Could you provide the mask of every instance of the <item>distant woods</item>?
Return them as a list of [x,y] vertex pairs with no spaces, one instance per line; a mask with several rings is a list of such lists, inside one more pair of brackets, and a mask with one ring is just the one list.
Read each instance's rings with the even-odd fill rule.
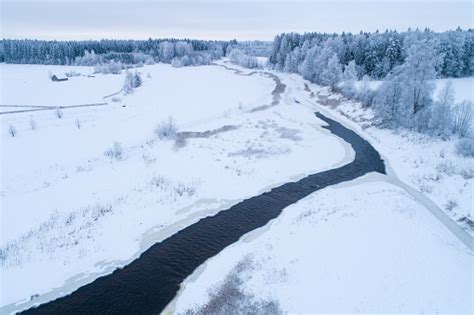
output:
[[212,60],[220,58],[225,55],[229,42],[221,41],[188,40],[166,39],[128,40],[49,41],[37,40],[17,40],[5,39],[0,42],[0,61],[8,63],[29,64],[74,65],[96,66],[101,64],[118,63],[125,65],[133,65],[159,62],[170,63],[174,62],[175,65],[209,64]]

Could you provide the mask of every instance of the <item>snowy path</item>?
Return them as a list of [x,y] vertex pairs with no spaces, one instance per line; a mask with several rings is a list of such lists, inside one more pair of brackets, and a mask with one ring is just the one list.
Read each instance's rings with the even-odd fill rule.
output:
[[178,291],[181,282],[208,259],[216,255],[229,245],[239,240],[241,236],[262,226],[278,216],[284,208],[320,189],[357,178],[371,172],[385,173],[385,167],[379,155],[370,144],[355,133],[333,120],[317,112],[317,117],[328,124],[327,128],[332,133],[350,143],[356,154],[352,162],[341,167],[308,176],[297,182],[291,182],[275,188],[270,191],[246,200],[214,216],[205,218],[161,242],[154,245],[129,265],[78,289],[70,295],[32,309],[25,313],[71,313],[79,311],[88,313],[113,312],[128,312],[155,313],[161,311],[174,297]]

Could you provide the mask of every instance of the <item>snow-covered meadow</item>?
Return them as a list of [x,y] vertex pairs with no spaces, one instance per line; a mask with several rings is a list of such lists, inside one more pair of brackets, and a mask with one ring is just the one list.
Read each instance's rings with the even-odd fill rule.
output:
[[[314,116],[313,112],[320,109],[365,136],[382,155],[395,176],[427,196],[455,220],[472,213],[472,162],[454,154],[454,140],[434,142],[425,136],[397,133],[368,126],[369,111],[295,75],[274,72],[286,86],[278,105],[270,107],[275,81],[267,75],[240,68],[241,75],[217,65],[179,68],[158,64],[138,68],[145,82],[131,94],[105,98],[107,105],[63,109],[59,119],[56,109],[1,115],[1,233],[0,247],[2,293],[0,303],[1,311],[7,313],[66,294],[98,277],[128,263],[153,244],[202,218],[283,183],[350,162],[354,156],[350,146],[321,127],[325,124]],[[323,190],[288,208],[272,224],[247,235],[196,271],[188,280],[170,308],[179,313],[191,308],[200,308],[213,296],[219,296],[221,283],[235,278],[235,265],[238,269],[239,297],[289,312],[330,311],[401,312],[472,311],[471,297],[472,253],[416,199],[383,178],[368,176],[363,180]],[[72,68],[84,75],[70,78],[67,82],[51,83],[48,72],[66,73],[72,67],[13,65],[2,65],[3,80],[2,103],[22,104],[56,106],[104,102],[104,97],[121,89],[125,75],[92,74],[92,67]],[[160,139],[156,128],[171,118],[182,134],[175,140]],[[19,73],[28,73],[28,80],[17,80]],[[17,132],[13,138],[8,126],[14,126]],[[55,93],[41,93],[46,88]],[[469,225],[459,223],[470,232]]]
[[[294,101],[286,93],[281,104],[263,111],[250,111],[272,102],[271,92],[275,87],[274,81],[263,75],[241,76],[218,66],[178,68],[160,64],[139,68],[145,83],[129,95],[119,95],[120,99],[105,106],[65,109],[61,118],[52,110],[0,115],[2,130],[2,217],[1,257],[3,290],[1,306],[22,300],[36,302],[49,296],[36,297],[57,287],[52,296],[63,294],[129,261],[151,245],[203,217],[279,184],[350,161],[352,153],[348,146],[320,127],[322,123],[313,114],[312,109],[294,106]],[[68,81],[55,83],[54,89],[70,85],[61,97],[67,99],[86,93],[82,80],[91,80],[96,98],[121,89],[124,75],[98,75],[93,78],[75,76]],[[197,132],[233,126],[206,138],[192,138],[179,142],[160,140],[155,133],[156,127],[171,116],[180,130]],[[48,80],[48,66],[35,66],[45,68],[32,73],[38,73],[36,80],[29,80],[28,90],[30,94],[50,83],[34,83]],[[21,86],[9,82],[11,88],[6,97],[12,102],[21,103]],[[48,104],[53,101],[54,95],[39,94],[35,104]],[[7,72],[24,72],[25,65],[5,67],[5,78],[14,77]],[[10,125],[15,126],[17,133],[13,138],[7,130]],[[109,79],[117,84],[102,84]],[[86,74],[93,69],[80,68]],[[104,154],[110,149],[118,154]],[[14,101],[14,94],[19,95],[18,101]]]

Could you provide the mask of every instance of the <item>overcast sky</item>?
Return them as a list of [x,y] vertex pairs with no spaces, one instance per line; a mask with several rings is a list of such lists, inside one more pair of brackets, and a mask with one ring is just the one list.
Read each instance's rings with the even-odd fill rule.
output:
[[473,28],[473,1],[437,1],[358,1],[354,0],[336,1],[274,1],[266,0],[176,1],[129,0],[81,1],[76,0],[48,1],[1,0],[1,30],[3,38],[72,39],[99,39],[103,38],[138,39],[169,37],[206,39],[271,40],[277,33],[295,31],[341,32],[346,31],[357,32],[361,30],[370,31],[390,29],[405,30],[409,27],[416,28],[428,27],[436,31],[454,29],[458,26],[465,28]]

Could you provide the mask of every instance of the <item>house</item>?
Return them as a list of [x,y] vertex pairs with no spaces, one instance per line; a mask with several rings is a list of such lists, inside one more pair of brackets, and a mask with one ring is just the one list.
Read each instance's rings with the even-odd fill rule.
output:
[[55,75],[54,74],[51,78],[52,81],[55,82],[67,81],[68,79],[67,77],[61,78],[59,78]]

